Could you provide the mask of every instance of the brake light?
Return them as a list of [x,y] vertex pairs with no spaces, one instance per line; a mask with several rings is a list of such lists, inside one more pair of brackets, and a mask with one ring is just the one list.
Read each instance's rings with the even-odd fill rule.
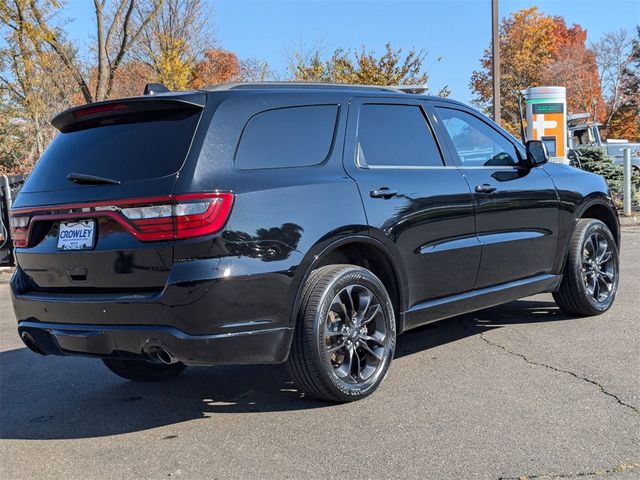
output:
[[38,221],[108,217],[117,222],[137,239],[143,241],[155,241],[191,238],[215,234],[223,228],[229,218],[233,204],[234,195],[230,193],[200,193],[194,194],[101,202],[33,208],[13,209],[11,216],[13,241],[16,247],[28,247],[31,226]]
[[80,109],[73,112],[73,118],[80,118],[91,115],[99,113],[104,113],[116,111],[127,110],[128,106],[124,104],[109,104],[105,105],[91,106]]

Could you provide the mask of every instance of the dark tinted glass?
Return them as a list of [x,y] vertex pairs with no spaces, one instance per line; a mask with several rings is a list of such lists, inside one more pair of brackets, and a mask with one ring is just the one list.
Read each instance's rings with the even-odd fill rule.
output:
[[437,108],[438,113],[441,118],[458,154],[462,166],[513,166],[519,161],[514,145],[490,126],[473,115],[459,110],[444,108]]
[[401,105],[363,105],[360,110],[358,129],[358,139],[361,151],[359,161],[360,165],[377,166],[443,166],[442,159],[430,128],[419,106]]
[[174,173],[179,170],[188,152],[198,121],[200,113],[191,111],[167,113],[155,112],[153,121],[126,122],[121,124],[106,125],[68,133],[59,133],[42,156],[24,187],[25,191],[46,191],[70,188],[73,184],[66,179],[68,173],[78,173],[110,178],[124,182],[159,177]]
[[321,106],[307,106],[283,108],[265,111],[253,116],[247,124],[243,133],[236,153],[235,164],[238,169],[254,169],[311,166],[323,162],[329,154],[335,130],[338,109],[338,105],[323,105]]

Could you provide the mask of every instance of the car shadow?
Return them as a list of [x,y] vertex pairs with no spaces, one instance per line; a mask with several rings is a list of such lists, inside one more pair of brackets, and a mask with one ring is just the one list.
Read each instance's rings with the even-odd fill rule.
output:
[[534,300],[520,300],[432,323],[409,331],[398,337],[395,358],[406,356],[452,342],[490,330],[508,325],[528,324],[566,320],[575,320],[580,318],[566,315],[560,311],[554,301]]
[[[214,414],[280,411],[321,408],[336,408],[336,405],[305,398],[297,389],[282,365],[232,366],[190,368],[178,378],[158,383],[136,383],[123,380],[112,374],[98,360],[72,357],[41,357],[24,348],[0,352],[0,439],[67,439],[96,437],[134,432],[197,419],[205,421]],[[570,318],[561,314],[552,301],[523,300],[462,316],[407,332],[398,338],[396,357],[411,355],[491,329],[511,325],[564,320]]]

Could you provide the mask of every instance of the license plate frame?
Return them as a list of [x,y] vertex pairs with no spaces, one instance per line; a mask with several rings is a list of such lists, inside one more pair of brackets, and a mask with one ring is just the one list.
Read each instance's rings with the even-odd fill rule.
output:
[[95,220],[89,219],[87,220],[82,220],[66,221],[60,222],[58,230],[57,247],[59,250],[66,251],[90,250],[94,248],[96,235],[96,224]]

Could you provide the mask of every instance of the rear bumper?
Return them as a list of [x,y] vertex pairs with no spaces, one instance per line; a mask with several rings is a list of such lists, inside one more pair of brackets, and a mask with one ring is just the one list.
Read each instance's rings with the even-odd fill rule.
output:
[[175,328],[156,326],[112,326],[73,324],[59,324],[23,321],[18,323],[18,332],[26,346],[38,353],[46,355],[76,355],[106,358],[141,359],[155,358],[154,354],[160,350],[167,352],[173,361],[178,361],[187,364],[201,364],[205,365],[226,364],[277,363],[285,362],[288,349],[290,332],[288,327],[209,335],[189,335]]
[[39,292],[30,288],[26,275],[18,268],[11,281],[12,300],[20,334],[32,349],[44,354],[131,358],[148,358],[150,350],[161,348],[169,352],[174,359],[189,364],[230,364],[283,363],[287,358],[293,332],[290,320],[292,275],[285,271],[258,271],[255,265],[260,260],[231,263],[228,259],[204,259],[174,264],[165,288],[160,293],[144,294]]

